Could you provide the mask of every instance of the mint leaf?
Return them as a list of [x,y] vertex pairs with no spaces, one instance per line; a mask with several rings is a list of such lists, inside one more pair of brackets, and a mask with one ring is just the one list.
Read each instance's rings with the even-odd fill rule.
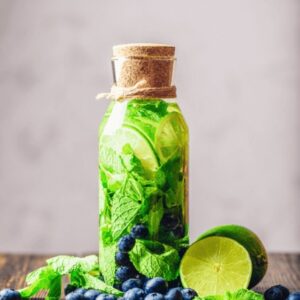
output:
[[243,289],[241,289],[237,291],[232,293],[227,293],[226,296],[226,300],[262,300],[264,299],[263,295],[255,292],[251,290]]
[[51,276],[53,272],[54,272],[52,268],[48,266],[44,266],[44,267],[39,268],[33,271],[28,274],[27,275],[25,279],[26,283],[29,285],[33,283],[39,279],[40,278],[44,277]]
[[162,277],[168,281],[175,280],[178,276],[178,271],[180,260],[177,250],[167,245],[152,241],[140,240],[136,240],[136,244],[132,250],[129,254],[132,262],[137,270],[142,274],[150,278],[157,277]]
[[126,113],[124,123],[136,128],[137,128],[147,135],[150,140],[154,141],[155,137],[155,133],[158,125],[163,117],[168,113],[167,111],[168,107],[168,103],[162,100],[158,101],[155,99],[132,99],[128,104]]
[[87,256],[83,258],[71,256],[65,256],[61,255],[63,256],[57,256],[47,260],[47,264],[52,267],[53,270],[59,274],[62,275],[68,274],[75,271],[80,272],[89,272],[97,269],[98,267],[98,259],[96,255],[93,255]]
[[127,196],[138,202],[141,202],[143,199],[143,188],[141,184],[135,179],[132,176],[128,175],[125,180],[120,190],[123,195],[126,196]]
[[115,193],[112,200],[111,215],[112,215],[111,222],[111,227],[113,239],[117,240],[129,226],[133,224],[135,220],[139,213],[142,204],[144,199],[142,186],[135,180],[131,177],[128,176],[124,182],[120,190]]
[[113,198],[112,209],[112,234],[114,239],[117,240],[127,228],[130,224],[132,224],[138,214],[139,210],[141,206],[138,202],[134,202],[131,198],[121,195],[117,195],[117,196]]
[[125,144],[123,147],[122,152],[122,161],[126,169],[126,170],[132,174],[136,174],[139,176],[143,176],[145,175],[145,171],[143,166],[140,160],[136,157],[132,148],[129,144]]
[[263,295],[255,292],[251,290],[244,289],[240,289],[234,292],[227,292],[223,295],[219,295],[209,296],[201,298],[197,297],[198,299],[203,300],[264,300],[264,299]]
[[83,288],[90,289],[95,289],[105,293],[112,294],[118,296],[122,296],[123,292],[120,291],[107,284],[101,280],[87,273],[81,273],[73,272],[71,278],[71,284],[74,284],[75,286],[79,286]]
[[119,174],[124,172],[125,170],[120,157],[116,151],[115,151],[112,147],[102,145],[104,146],[100,145],[99,150],[99,163],[100,167],[109,172],[113,174]]
[[103,276],[106,283],[112,285],[114,284],[115,276],[115,271],[116,267],[115,260],[116,246],[114,245],[110,245],[112,246],[105,246],[100,248],[100,266],[99,264],[100,271]]
[[159,232],[160,224],[162,218],[164,214],[164,211],[163,202],[161,198],[154,198],[151,204],[151,208],[149,209],[148,218],[148,227],[150,235],[153,238],[157,238],[158,232]]
[[30,285],[20,290],[19,291],[20,294],[22,298],[30,298],[41,290],[49,290],[53,281],[60,279],[61,279],[61,276],[57,273],[50,267],[46,266],[48,267],[44,267],[37,269],[37,270],[30,273],[26,278],[26,282]]
[[52,280],[49,286],[49,290],[46,298],[44,299],[49,300],[59,300],[61,295],[61,276],[58,276]]

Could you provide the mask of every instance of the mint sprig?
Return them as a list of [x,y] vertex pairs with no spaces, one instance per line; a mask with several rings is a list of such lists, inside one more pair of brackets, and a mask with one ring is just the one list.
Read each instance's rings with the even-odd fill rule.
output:
[[134,247],[129,254],[131,260],[137,270],[142,274],[150,278],[158,277],[162,277],[168,281],[175,280],[178,276],[178,271],[179,267],[180,259],[178,252],[175,248],[158,242],[142,240],[137,240]]
[[71,256],[58,256],[51,258],[46,261],[47,265],[33,271],[26,276],[26,282],[28,286],[18,291],[22,298],[29,298],[41,291],[47,291],[48,293],[46,299],[57,300],[61,298],[61,287],[63,276],[67,276],[70,277],[71,283],[79,287],[95,289],[106,293],[113,294],[120,297],[123,293],[102,281],[98,278],[94,276],[94,274],[99,275],[98,257],[94,255],[90,255],[82,258]]
[[218,295],[208,296],[202,298],[198,297],[194,298],[194,300],[264,300],[264,298],[262,294],[254,292],[254,291],[246,289],[240,289],[234,292],[226,292],[226,293],[222,295]]
[[48,266],[52,267],[53,270],[59,274],[62,275],[70,274],[72,272],[89,272],[94,271],[98,269],[98,260],[97,256],[93,255],[87,256],[83,258],[72,256],[66,256],[60,255],[62,256],[57,256],[49,259],[46,261],[48,265]]

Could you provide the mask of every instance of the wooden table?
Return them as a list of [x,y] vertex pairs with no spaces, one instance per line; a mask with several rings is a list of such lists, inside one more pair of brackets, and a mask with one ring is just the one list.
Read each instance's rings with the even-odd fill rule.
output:
[[[288,287],[292,291],[300,290],[300,253],[296,254],[287,254],[275,253],[269,255],[269,266],[267,274],[260,284],[254,289],[257,291],[262,292],[272,285],[281,284]],[[25,286],[24,278],[26,274],[35,269],[44,265],[46,259],[51,256],[39,255],[22,255],[0,254],[0,289],[7,287],[17,289]],[[43,298],[43,294],[39,294],[39,299]]]

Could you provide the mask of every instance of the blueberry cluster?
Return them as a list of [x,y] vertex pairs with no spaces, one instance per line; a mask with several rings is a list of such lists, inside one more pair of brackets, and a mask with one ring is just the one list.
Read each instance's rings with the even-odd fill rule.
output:
[[[124,296],[118,299],[119,300],[191,300],[197,295],[195,291],[189,288],[183,289],[182,287],[178,287],[168,288],[168,284],[163,278],[157,277],[158,278],[149,279],[131,278],[123,282],[120,289],[124,292]],[[117,300],[117,298],[115,296],[100,292],[96,290],[91,289],[87,290],[82,288],[77,288],[71,285],[67,285],[65,289],[66,300]]]
[[184,289],[181,287],[175,287],[168,289],[168,284],[163,278],[157,277],[158,278],[148,279],[143,278],[145,280],[132,278],[125,281],[122,285],[122,290],[124,293],[123,299],[126,300],[191,300],[197,295],[195,291],[191,289]]
[[[115,260],[118,267],[116,271],[116,278],[118,282],[122,283],[130,278],[137,277],[142,277],[138,274],[130,260],[128,252],[131,251],[135,244],[135,239],[145,239],[148,235],[148,231],[147,227],[141,224],[139,224],[134,226],[131,230],[130,234],[124,236],[119,240],[118,245],[118,250],[115,256]],[[116,287],[118,288],[118,283]]]
[[114,300],[118,300],[115,296],[99,292],[98,290],[91,289],[75,288],[77,287],[71,285],[67,285],[65,289],[66,300]]
[[281,285],[276,285],[270,288],[265,291],[264,296],[265,300],[300,300],[300,292],[289,293],[291,292],[285,287]]

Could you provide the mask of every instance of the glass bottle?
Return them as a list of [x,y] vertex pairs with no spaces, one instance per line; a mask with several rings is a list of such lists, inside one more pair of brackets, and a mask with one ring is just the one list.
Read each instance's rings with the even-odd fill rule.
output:
[[[172,77],[174,61],[174,47],[165,45],[141,44],[131,44],[114,47],[114,56],[112,61],[114,78],[114,86],[121,97],[111,102],[99,127],[99,246],[100,270],[107,284],[115,284],[126,279],[129,275],[123,277],[116,273],[120,267],[126,266],[130,276],[162,277],[169,281],[174,280],[178,277],[179,258],[188,244],[188,129],[174,95],[174,86],[172,86]],[[120,251],[120,239],[130,235],[134,237],[129,239],[134,245],[128,245],[129,250],[124,250],[121,245],[122,254],[116,259],[116,253]],[[148,266],[157,261],[159,268]],[[132,234],[133,227],[136,231]],[[126,238],[122,241],[126,244]]]

